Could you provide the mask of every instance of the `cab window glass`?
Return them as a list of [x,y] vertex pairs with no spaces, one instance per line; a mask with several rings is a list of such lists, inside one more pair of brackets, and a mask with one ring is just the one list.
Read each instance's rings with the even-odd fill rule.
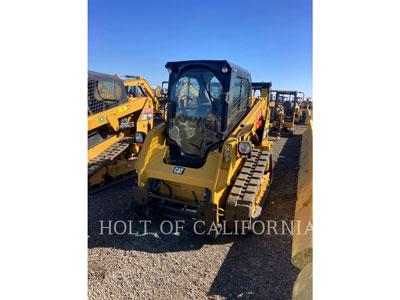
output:
[[236,106],[237,106],[240,101],[240,95],[241,83],[241,79],[238,77],[237,77],[234,82],[234,86],[233,101],[233,105]]
[[206,154],[207,149],[219,141],[222,137],[221,130],[221,103],[220,99],[223,91],[222,85],[212,72],[206,69],[189,69],[182,72],[171,87],[171,97],[169,98],[168,119],[168,131],[169,137],[179,146],[182,155],[197,156],[202,157]]
[[88,111],[89,115],[94,114],[119,105],[120,102],[123,95],[122,94],[123,90],[119,84],[113,81],[103,80],[88,80]]
[[223,90],[222,85],[218,79],[214,76],[210,81],[209,86],[209,90],[211,94],[214,99],[221,99],[223,92]]
[[230,116],[230,120],[228,126],[228,130],[232,130],[234,126],[236,126],[239,121],[243,118],[247,111],[250,92],[250,85],[248,80],[237,76],[234,82],[233,93],[233,102],[231,106]]
[[199,95],[200,86],[199,82],[196,78],[187,76],[183,76],[185,77],[180,78],[176,86],[174,95],[178,100],[179,98],[178,106],[181,107],[190,107],[197,106],[197,102]]
[[249,103],[248,104],[250,93],[250,85],[248,80],[246,79],[242,79],[241,92],[241,100],[243,103],[243,104],[247,106]]
[[144,92],[140,87],[136,86],[125,86],[126,92],[129,98],[130,97],[142,97],[146,96]]
[[95,98],[97,95],[97,100],[109,99],[116,100],[120,99],[121,95],[121,89],[119,85],[112,81],[98,81],[97,85],[97,89],[95,91]]

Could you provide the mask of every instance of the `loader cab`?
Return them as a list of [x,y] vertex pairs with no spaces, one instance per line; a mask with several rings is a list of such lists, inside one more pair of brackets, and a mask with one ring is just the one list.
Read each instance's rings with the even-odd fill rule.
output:
[[125,85],[125,89],[127,94],[129,98],[136,98],[143,97],[147,96],[146,93],[141,87],[137,86],[129,85]]
[[305,96],[303,92],[297,92],[297,102],[300,103],[305,101]]
[[122,104],[128,101],[126,93],[124,87],[123,82],[116,76],[90,71],[88,71],[88,116],[93,115],[104,111]]
[[161,93],[163,96],[168,94],[168,81],[162,81],[161,88]]
[[205,162],[209,151],[221,148],[226,137],[230,134],[249,111],[251,104],[251,76],[247,71],[227,61],[200,61],[168,62],[166,67],[170,73],[167,98],[168,105],[167,122],[167,145],[169,146],[171,159],[173,164],[197,168],[201,167]]
[[296,109],[297,99],[297,91],[272,91],[275,95],[274,119],[275,121],[279,114],[278,112],[282,110],[283,110],[284,114],[284,122],[293,123],[294,121]]

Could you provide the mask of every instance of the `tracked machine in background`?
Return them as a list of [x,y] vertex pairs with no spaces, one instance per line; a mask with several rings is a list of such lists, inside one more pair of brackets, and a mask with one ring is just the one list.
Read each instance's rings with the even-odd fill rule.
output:
[[300,108],[303,109],[308,109],[312,110],[312,98],[310,97],[306,97],[308,98],[302,99],[304,100],[299,103],[300,104]]
[[153,112],[156,117],[162,117],[163,113],[163,105],[159,102],[159,98],[157,95],[157,88],[155,93],[146,80],[141,76],[126,75],[122,75],[116,74],[116,76],[122,79],[129,99],[134,98],[146,97],[151,98],[154,104],[154,112]]
[[307,97],[306,99],[301,102],[300,103],[300,115],[301,115],[300,119],[300,123],[304,124],[308,124],[308,123],[312,118],[312,110],[313,104],[311,98],[312,97]]
[[158,105],[157,98],[148,92],[148,84],[140,77],[123,81],[117,76],[88,71],[88,174],[90,187],[101,185],[108,182],[113,182],[123,176],[134,172],[137,155],[144,140],[144,135],[153,127],[154,113],[155,109]]
[[271,132],[277,133],[276,134],[279,138],[282,133],[289,134],[291,137],[294,133],[295,129],[295,125],[296,115],[299,119],[300,112],[300,108],[297,101],[297,91],[271,90],[271,97],[275,98],[275,102],[271,116],[271,121],[272,123]]
[[167,102],[166,102],[168,91],[168,81],[162,81],[161,87],[160,87],[159,91],[159,95],[157,95],[158,100],[159,104],[163,109],[162,119],[166,119],[167,107]]
[[[305,96],[303,92],[297,92],[297,101],[295,105],[295,124],[297,124],[301,123],[301,103],[305,102],[304,101]],[[300,94],[301,96],[301,97],[299,96]]]
[[[244,69],[227,61],[192,61],[170,62],[165,65],[170,73],[167,100],[168,106],[167,121],[149,131],[137,160],[138,184],[134,189],[133,207],[138,214],[148,216],[159,214],[169,217],[195,222],[197,232],[216,236],[224,225],[229,228],[247,231],[249,222],[259,217],[272,180],[272,143],[269,139],[269,96],[270,83],[252,84],[250,73]],[[251,95],[251,89],[261,89],[261,95],[256,98]]]

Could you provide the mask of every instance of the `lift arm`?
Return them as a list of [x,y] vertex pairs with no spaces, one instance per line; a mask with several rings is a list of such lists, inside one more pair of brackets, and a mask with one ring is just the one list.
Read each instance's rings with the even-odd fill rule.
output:
[[[129,86],[137,86],[143,89],[150,98],[152,99],[154,107],[159,110],[160,104],[156,96],[146,80],[141,76],[125,75],[126,76],[121,76],[127,78],[129,79],[124,80],[124,85]],[[114,76],[121,77],[120,75],[117,74]]]

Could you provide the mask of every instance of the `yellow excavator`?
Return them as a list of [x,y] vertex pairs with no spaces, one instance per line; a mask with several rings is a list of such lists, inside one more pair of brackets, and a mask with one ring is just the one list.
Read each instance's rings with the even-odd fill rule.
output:
[[146,81],[140,76],[124,81],[121,80],[119,75],[114,76],[106,74],[89,71],[88,76],[88,173],[89,187],[100,185],[107,181],[114,182],[123,175],[134,173],[137,155],[144,140],[144,136],[153,126],[155,108],[159,106],[157,99],[151,91]]
[[[200,60],[192,61],[169,62],[165,65],[170,74],[169,79],[167,101],[168,109],[166,122],[161,123],[148,132],[136,164],[138,183],[134,188],[133,207],[137,214],[147,217],[160,214],[170,218],[181,219],[194,223],[196,232],[216,237],[224,227],[228,230],[237,230],[243,233],[250,231],[250,224],[260,216],[272,179],[272,152],[273,144],[269,139],[269,91],[271,83],[252,83],[250,72],[225,60]],[[251,89],[261,89],[260,97],[252,97]]]

